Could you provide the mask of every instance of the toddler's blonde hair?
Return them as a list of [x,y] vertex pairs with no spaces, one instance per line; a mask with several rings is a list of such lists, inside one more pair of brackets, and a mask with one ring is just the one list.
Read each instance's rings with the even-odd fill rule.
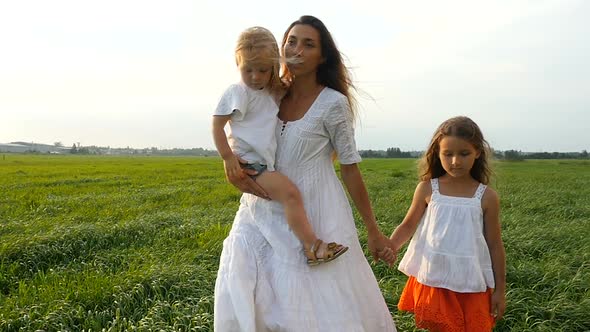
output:
[[278,45],[274,36],[267,28],[256,26],[244,30],[239,36],[235,50],[236,65],[240,68],[247,65],[266,65],[271,66],[271,77],[268,84],[268,88],[272,94],[280,95],[284,89],[279,73],[280,67],[280,55]]

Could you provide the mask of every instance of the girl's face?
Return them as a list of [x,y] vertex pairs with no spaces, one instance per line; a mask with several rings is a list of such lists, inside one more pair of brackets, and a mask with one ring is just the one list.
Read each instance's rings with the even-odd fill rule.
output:
[[323,62],[320,36],[318,31],[310,25],[298,24],[291,28],[288,34],[287,38],[283,47],[283,51],[288,60],[287,65],[290,73],[296,77],[311,73],[315,74],[319,65]]
[[265,88],[269,83],[271,78],[272,72],[272,66],[268,65],[252,63],[244,63],[240,68],[241,79],[246,85],[252,89],[256,90],[260,90]]
[[444,136],[439,143],[439,151],[438,155],[441,161],[442,166],[448,175],[454,178],[462,178],[470,175],[470,171],[474,164],[476,159],[480,157],[480,152],[468,141],[462,138],[451,136]]

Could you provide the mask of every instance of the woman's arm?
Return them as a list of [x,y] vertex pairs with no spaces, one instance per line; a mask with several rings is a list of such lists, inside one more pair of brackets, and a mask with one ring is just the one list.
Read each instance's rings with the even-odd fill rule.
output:
[[[364,182],[360,171],[357,164],[353,164],[347,165],[341,164],[341,173],[342,179],[354,203],[362,218],[368,233],[368,246],[374,260],[376,261],[384,256],[379,257],[379,252],[387,246],[388,238],[379,231]],[[386,263],[390,263],[388,259]]]
[[418,184],[415,190],[411,205],[405,217],[400,225],[396,227],[390,238],[391,242],[390,247],[396,254],[402,246],[412,237],[427,207],[427,198],[431,196],[432,189],[428,182],[424,181]]
[[227,139],[224,129],[224,127],[229,120],[231,116],[213,116],[212,127],[212,133],[214,142],[218,152],[222,158],[224,163],[224,168],[226,177],[229,182],[241,191],[245,193],[251,193],[263,198],[268,198],[267,193],[253,180],[248,175],[255,175],[257,171],[251,170],[245,170],[241,168],[240,163],[244,163],[246,162],[234,154],[229,145]]
[[501,229],[499,216],[500,208],[499,198],[496,192],[488,187],[483,197],[482,206],[484,217],[484,236],[487,243],[491,258],[495,284],[495,288],[492,295],[491,314],[497,320],[501,319],[504,313],[506,306],[505,300],[506,282],[506,274],[505,251],[503,242],[501,236]]

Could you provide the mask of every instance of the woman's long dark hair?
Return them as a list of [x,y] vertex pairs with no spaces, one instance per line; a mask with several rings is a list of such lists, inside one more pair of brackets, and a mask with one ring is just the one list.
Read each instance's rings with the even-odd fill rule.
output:
[[[306,15],[293,22],[287,29],[284,34],[281,48],[284,55],[284,49],[290,30],[296,25],[307,25],[312,27],[319,32],[322,57],[326,60],[318,66],[317,73],[317,83],[335,90],[341,93],[347,97],[353,117],[356,115],[356,101],[352,93],[351,89],[355,89],[351,79],[349,70],[344,64],[341,53],[338,49],[332,36],[322,21],[313,16]],[[290,82],[292,78],[285,63],[282,67],[282,78]]]

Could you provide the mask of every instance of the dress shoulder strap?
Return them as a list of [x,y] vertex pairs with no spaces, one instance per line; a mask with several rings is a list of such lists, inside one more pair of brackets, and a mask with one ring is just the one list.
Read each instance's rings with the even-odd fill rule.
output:
[[481,200],[484,194],[487,187],[488,186],[481,183],[480,183],[474,195],[474,198]]
[[439,194],[439,185],[438,178],[433,178],[430,180],[432,192],[434,195],[434,193]]

